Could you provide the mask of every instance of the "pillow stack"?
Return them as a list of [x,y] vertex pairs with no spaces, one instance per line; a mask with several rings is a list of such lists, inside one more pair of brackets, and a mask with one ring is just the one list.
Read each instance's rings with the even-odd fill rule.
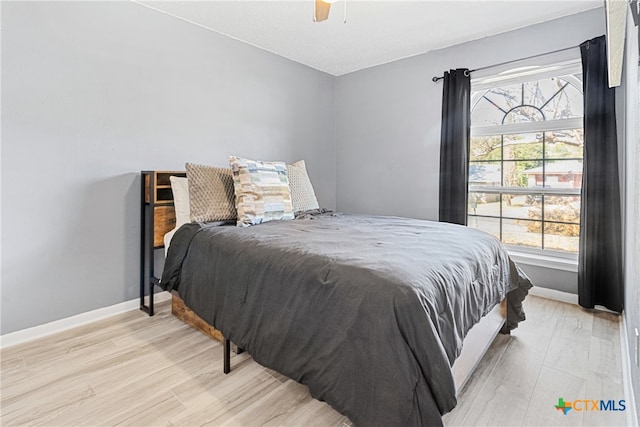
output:
[[267,162],[248,159],[234,156],[229,157],[230,168],[225,168],[186,163],[187,178],[171,177],[171,182],[176,213],[177,227],[188,222],[236,221],[238,226],[250,226],[274,220],[290,220],[299,212],[320,208],[317,200],[303,160],[288,165],[283,162]]

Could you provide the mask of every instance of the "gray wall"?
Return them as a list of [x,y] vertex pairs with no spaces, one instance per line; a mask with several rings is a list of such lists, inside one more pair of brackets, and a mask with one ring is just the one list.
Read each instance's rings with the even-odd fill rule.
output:
[[[441,114],[442,83],[432,83],[431,78],[451,68],[479,68],[550,52],[563,47],[577,46],[584,41],[605,33],[605,19],[603,8],[590,11],[477,40],[349,74],[337,78],[336,144],[337,150],[337,207],[339,211],[397,215],[438,220],[439,153]],[[567,292],[577,293],[576,273],[532,267],[528,269],[537,285]]]
[[461,67],[478,68],[549,52],[562,47],[576,46],[583,41],[605,33],[605,20],[602,8],[494,36],[481,39],[337,77],[336,145],[337,149],[337,206],[340,211],[404,215],[428,219],[438,219],[438,186],[442,85],[431,81],[432,76],[441,76],[444,70]]
[[625,212],[625,306],[624,313],[629,345],[629,363],[631,367],[632,385],[635,392],[636,409],[638,418],[640,418],[640,367],[635,363],[636,341],[634,329],[640,330],[640,169],[640,131],[639,127],[640,109],[640,83],[638,30],[629,14],[627,21],[627,32],[622,85],[615,95],[624,97],[624,121],[625,125],[623,132],[625,143]]
[[136,298],[138,290],[139,252],[139,171],[143,169],[183,169],[186,161],[225,166],[228,154],[289,161],[305,159],[322,207],[335,208],[334,77],[130,2],[2,2],[2,257],[1,334],[7,333]]

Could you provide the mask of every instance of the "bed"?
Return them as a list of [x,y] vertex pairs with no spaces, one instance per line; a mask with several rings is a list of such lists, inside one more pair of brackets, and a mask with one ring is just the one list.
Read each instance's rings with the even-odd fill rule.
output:
[[[173,293],[202,323],[250,353],[255,361],[308,386],[312,396],[329,403],[357,426],[412,426],[441,424],[441,416],[456,406],[456,393],[500,327],[506,333],[524,319],[522,303],[532,283],[509,258],[499,241],[484,232],[461,226],[407,218],[341,214],[316,209],[300,213],[294,220],[272,221],[249,227],[194,222],[181,226],[171,238],[160,286]],[[490,323],[489,337],[479,338],[473,334],[482,323]],[[455,369],[462,359],[465,372],[456,376]]]
[[[225,372],[229,372],[229,342],[249,351],[254,360],[308,386],[313,397],[326,401],[357,425],[411,426],[442,424],[441,415],[454,408],[457,394],[500,329],[506,334],[525,318],[521,305],[532,283],[509,258],[501,244],[489,234],[462,226],[406,218],[340,214],[320,209],[303,161],[289,164],[229,157],[230,169],[186,163],[186,172],[142,171],[141,309],[153,316],[153,293],[149,292],[149,306],[144,305],[145,286],[159,286],[173,293],[172,310],[176,316],[225,344]],[[165,237],[166,257],[162,279],[155,278],[153,256],[162,235],[172,229]]]

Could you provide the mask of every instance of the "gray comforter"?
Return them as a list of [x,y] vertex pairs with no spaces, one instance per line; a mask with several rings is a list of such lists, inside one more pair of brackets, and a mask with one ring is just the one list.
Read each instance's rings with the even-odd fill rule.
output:
[[394,217],[380,217],[324,213],[304,216],[292,221],[276,221],[246,228],[200,224],[185,225],[175,235],[169,250],[161,283],[166,290],[176,289],[188,306],[232,341],[249,352],[258,363],[276,370],[309,387],[312,396],[327,402],[360,426],[412,426],[441,424],[441,416],[456,405],[455,387],[450,367],[460,352],[467,331],[507,295],[507,327],[512,330],[524,317],[521,303],[532,283],[514,264],[496,238],[475,229],[450,224]]

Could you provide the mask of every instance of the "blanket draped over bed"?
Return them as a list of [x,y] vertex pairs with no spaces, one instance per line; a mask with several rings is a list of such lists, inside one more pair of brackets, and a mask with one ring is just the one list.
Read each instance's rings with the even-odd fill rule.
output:
[[441,416],[456,405],[455,385],[450,368],[461,349],[467,331],[507,295],[507,327],[512,330],[524,317],[522,302],[532,284],[510,259],[501,244],[493,237],[483,232],[462,226],[413,219],[324,213],[304,215],[293,221],[274,221],[251,227],[211,226],[204,224],[186,224],[175,234],[169,250],[161,283],[166,290],[176,290],[192,310],[239,346],[249,352],[258,363],[278,371],[309,387],[311,395],[330,404],[358,426],[412,426],[441,424]]

